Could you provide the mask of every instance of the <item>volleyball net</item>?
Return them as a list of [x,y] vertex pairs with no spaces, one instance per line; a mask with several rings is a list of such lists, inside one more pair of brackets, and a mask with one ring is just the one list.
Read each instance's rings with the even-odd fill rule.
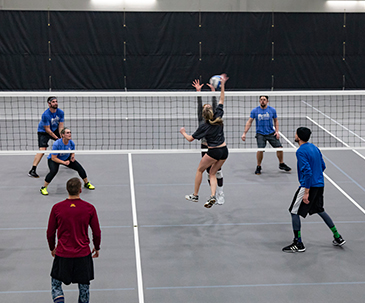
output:
[[[42,113],[49,107],[46,101],[49,96],[57,96],[58,106],[65,114],[64,125],[72,130],[72,139],[76,145],[76,151],[97,151],[120,153],[131,151],[167,151],[175,150],[196,151],[200,150],[200,141],[187,142],[179,132],[181,127],[185,127],[188,134],[192,134],[198,126],[198,97],[201,97],[202,104],[211,103],[214,96],[219,101],[220,91],[215,92],[42,92],[0,92],[0,152],[38,151],[37,129]],[[264,95],[269,96],[269,106],[276,108],[279,124],[280,138],[283,148],[293,149],[295,132],[298,127],[305,126],[312,130],[311,142],[322,148],[365,148],[365,91],[264,91],[238,92],[226,91],[224,109],[224,130],[227,144],[230,150],[256,149],[256,126],[254,121],[247,135],[245,143],[240,139],[252,109],[259,106],[259,96]],[[52,146],[53,140],[48,143]]]

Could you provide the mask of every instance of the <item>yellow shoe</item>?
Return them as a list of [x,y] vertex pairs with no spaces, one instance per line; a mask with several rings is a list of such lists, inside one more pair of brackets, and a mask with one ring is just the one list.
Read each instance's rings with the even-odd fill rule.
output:
[[48,195],[48,192],[46,187],[41,187],[40,191],[42,195]]
[[89,182],[85,184],[84,187],[90,189],[88,190],[93,190],[96,188]]

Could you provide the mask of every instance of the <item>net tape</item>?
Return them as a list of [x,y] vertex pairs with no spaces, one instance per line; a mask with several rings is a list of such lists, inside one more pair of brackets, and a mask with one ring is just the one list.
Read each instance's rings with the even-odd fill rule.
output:
[[[0,148],[0,152],[23,151],[38,151],[37,127],[41,116],[48,107],[46,100],[50,96],[57,96],[59,106],[65,113],[65,126],[72,130],[72,140],[76,143],[76,151],[85,151],[102,150],[112,152],[167,150],[190,150],[194,152],[200,150],[200,141],[187,142],[179,132],[180,128],[184,126],[190,135],[198,128],[197,97],[201,96],[203,103],[211,103],[213,95],[219,100],[219,92],[107,92],[101,93],[77,92],[0,92]],[[252,108],[259,106],[259,95],[269,95],[269,105],[276,109],[279,122],[280,140],[284,149],[293,149],[295,130],[301,126],[309,127],[312,131],[311,142],[322,148],[365,148],[365,91],[312,91],[278,92],[274,91],[254,92],[233,92],[227,91],[224,106],[224,130],[227,144],[231,150],[241,150],[256,149],[255,121],[247,134],[245,143],[240,139]],[[52,146],[53,140],[48,143]]]

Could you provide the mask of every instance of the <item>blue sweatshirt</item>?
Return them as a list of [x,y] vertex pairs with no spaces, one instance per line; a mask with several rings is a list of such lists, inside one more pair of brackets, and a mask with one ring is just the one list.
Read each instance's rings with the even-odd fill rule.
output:
[[314,187],[324,187],[324,181],[323,172],[326,167],[321,153],[319,149],[313,144],[308,142],[301,145],[296,152],[297,162],[297,166],[298,178],[301,187],[307,188]]

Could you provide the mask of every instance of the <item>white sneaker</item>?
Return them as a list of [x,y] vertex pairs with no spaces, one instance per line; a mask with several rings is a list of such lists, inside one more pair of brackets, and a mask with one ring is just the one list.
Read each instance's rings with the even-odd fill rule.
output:
[[216,204],[219,205],[223,205],[225,202],[225,197],[223,192],[219,192],[218,194],[217,192],[216,198],[217,196],[217,200]]

